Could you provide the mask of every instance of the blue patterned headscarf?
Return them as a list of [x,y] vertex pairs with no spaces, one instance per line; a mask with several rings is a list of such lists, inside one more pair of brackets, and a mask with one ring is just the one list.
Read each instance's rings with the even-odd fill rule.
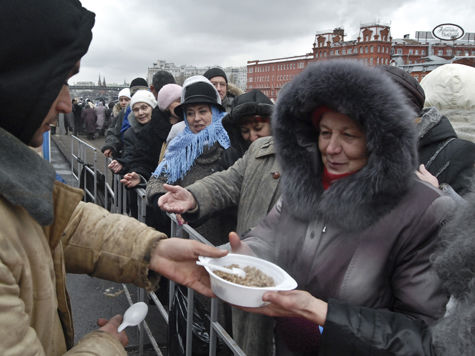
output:
[[186,125],[184,131],[174,138],[168,145],[164,158],[151,175],[157,177],[164,174],[167,176],[167,183],[171,184],[183,178],[193,165],[196,158],[202,154],[204,148],[213,146],[217,142],[225,149],[230,148],[230,141],[227,133],[222,124],[222,119],[227,113],[218,109],[218,108],[210,104],[212,113],[212,123],[198,133],[193,133],[190,129],[185,115],[184,121]]

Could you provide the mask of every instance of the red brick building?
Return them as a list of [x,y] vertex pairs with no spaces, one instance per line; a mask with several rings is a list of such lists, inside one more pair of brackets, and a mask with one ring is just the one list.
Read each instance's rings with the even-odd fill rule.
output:
[[344,41],[345,34],[343,28],[337,28],[332,31],[320,32],[315,35],[312,51],[305,55],[264,60],[256,60],[248,61],[247,68],[247,90],[258,88],[274,101],[281,87],[298,74],[311,62],[336,58],[343,58],[356,59],[373,66],[393,64],[405,69],[420,81],[430,71],[443,64],[456,62],[466,64],[475,62],[475,33],[466,33],[464,37],[457,41],[444,42],[433,37],[431,32],[416,32],[417,40],[406,38],[393,40],[390,33],[390,25],[372,24],[361,25],[358,37],[354,40]]

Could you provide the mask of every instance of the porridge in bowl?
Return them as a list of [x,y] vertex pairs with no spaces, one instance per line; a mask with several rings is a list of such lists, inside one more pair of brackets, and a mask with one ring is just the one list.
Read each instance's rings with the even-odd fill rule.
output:
[[[213,272],[218,276],[230,282],[246,286],[255,287],[271,287],[275,286],[274,279],[255,267],[247,266],[242,268],[246,274],[245,278],[242,278],[236,275],[227,273],[225,272],[217,271]],[[230,269],[235,268],[241,268],[238,264],[233,264],[225,267]]]

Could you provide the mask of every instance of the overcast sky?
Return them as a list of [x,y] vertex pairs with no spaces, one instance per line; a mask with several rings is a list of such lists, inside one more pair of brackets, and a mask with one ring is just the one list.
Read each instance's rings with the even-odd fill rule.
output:
[[360,24],[377,22],[391,25],[392,38],[402,38],[405,33],[414,38],[416,31],[430,31],[437,25],[443,23],[455,23],[463,27],[466,32],[475,32],[473,21],[475,13],[475,0],[362,0],[358,1],[346,0],[226,0],[222,1],[204,0],[179,0],[169,1],[145,0],[120,1],[114,0],[81,0],[83,6],[96,13],[96,21],[93,30],[93,40],[88,52],[82,59],[81,72],[70,81],[97,81],[99,75],[109,83],[129,81],[138,76],[146,77],[147,70],[156,60],[160,59],[180,65],[211,66],[246,66],[248,60],[302,55],[311,51],[316,32],[331,30],[336,27],[344,27],[347,41],[357,38]]

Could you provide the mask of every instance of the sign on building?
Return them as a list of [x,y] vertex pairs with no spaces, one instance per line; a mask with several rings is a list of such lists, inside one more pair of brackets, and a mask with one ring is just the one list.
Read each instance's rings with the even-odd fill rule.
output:
[[454,41],[464,36],[464,31],[462,27],[458,25],[449,23],[444,23],[446,24],[441,24],[437,26],[433,29],[432,34],[437,38],[441,40],[450,41]]

